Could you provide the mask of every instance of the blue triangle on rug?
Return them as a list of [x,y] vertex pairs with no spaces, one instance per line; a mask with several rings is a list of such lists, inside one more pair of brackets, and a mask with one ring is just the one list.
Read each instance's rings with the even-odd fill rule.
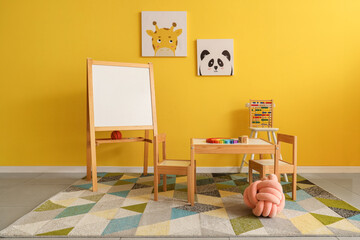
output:
[[116,219],[111,220],[101,235],[103,236],[109,234],[116,232],[118,232],[130,229],[135,228],[137,227],[140,221],[142,214],[137,215]]
[[171,214],[171,220],[184,217],[192,215],[197,214],[197,212],[194,212],[181,209],[177,208],[173,208]]
[[121,197],[126,198],[128,194],[130,191],[131,190],[125,190],[127,191],[122,191],[109,193],[109,194]]

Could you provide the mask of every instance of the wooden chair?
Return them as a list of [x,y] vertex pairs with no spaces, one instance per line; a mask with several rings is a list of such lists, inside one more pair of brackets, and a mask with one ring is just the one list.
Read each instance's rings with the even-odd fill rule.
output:
[[[196,161],[194,168],[194,173],[191,174],[191,160],[186,160],[168,159],[166,156],[166,134],[160,134],[156,136],[155,135],[154,140],[155,144],[154,145],[155,150],[154,151],[154,201],[158,201],[158,185],[160,181],[160,174],[163,174],[163,190],[167,191],[166,174],[187,175],[188,189],[188,202],[190,202],[190,193],[189,189],[196,188]],[[162,161],[160,161],[159,152],[159,147],[160,143],[162,146]],[[192,182],[188,180],[192,177],[195,177],[194,186],[190,186],[190,182]]]
[[[297,173],[296,169],[297,165],[297,137],[289,135],[283,134],[278,133],[277,144],[280,144],[280,142],[284,142],[293,145],[293,157],[292,162],[287,162],[280,158],[278,166],[279,166],[279,174],[293,173],[292,184],[292,199],[296,201],[296,179]],[[270,174],[274,173],[274,159],[262,159],[262,155],[260,155],[260,160],[249,160],[249,183],[251,184],[253,180],[253,174],[252,176],[253,169],[260,173],[260,178],[266,177],[266,174]]]

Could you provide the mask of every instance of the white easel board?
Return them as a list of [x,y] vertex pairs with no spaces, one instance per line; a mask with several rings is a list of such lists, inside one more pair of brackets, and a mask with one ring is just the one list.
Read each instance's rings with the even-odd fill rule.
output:
[[94,112],[94,127],[131,126],[150,125],[153,125],[152,116],[151,93],[149,68],[126,67],[116,66],[92,65]]

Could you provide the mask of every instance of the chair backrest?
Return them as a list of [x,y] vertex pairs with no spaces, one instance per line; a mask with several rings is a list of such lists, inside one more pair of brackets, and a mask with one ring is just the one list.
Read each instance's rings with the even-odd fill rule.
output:
[[[155,139],[159,144],[162,143],[162,159],[165,160],[166,158],[166,134],[164,133],[160,134],[159,133],[156,137],[155,135]],[[158,160],[160,160],[159,158]]]
[[290,144],[294,145],[293,146],[292,151],[293,149],[293,159],[292,163],[293,165],[297,165],[297,136],[295,136],[284,134],[278,133],[277,136],[277,144],[280,144],[280,142],[284,142]]

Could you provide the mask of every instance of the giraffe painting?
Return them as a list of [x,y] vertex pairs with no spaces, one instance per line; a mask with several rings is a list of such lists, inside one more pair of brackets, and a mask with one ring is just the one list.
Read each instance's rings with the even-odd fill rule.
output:
[[182,57],[187,56],[187,13],[184,11],[143,11],[141,17],[142,29],[142,56],[147,57]]
[[146,31],[148,35],[152,37],[152,46],[154,50],[154,55],[157,56],[175,56],[175,53],[178,42],[177,37],[182,33],[182,29],[178,29],[174,31],[174,28],[178,25],[174,22],[173,21],[171,28],[158,28],[156,20],[152,22],[155,27],[155,32],[151,30]]

